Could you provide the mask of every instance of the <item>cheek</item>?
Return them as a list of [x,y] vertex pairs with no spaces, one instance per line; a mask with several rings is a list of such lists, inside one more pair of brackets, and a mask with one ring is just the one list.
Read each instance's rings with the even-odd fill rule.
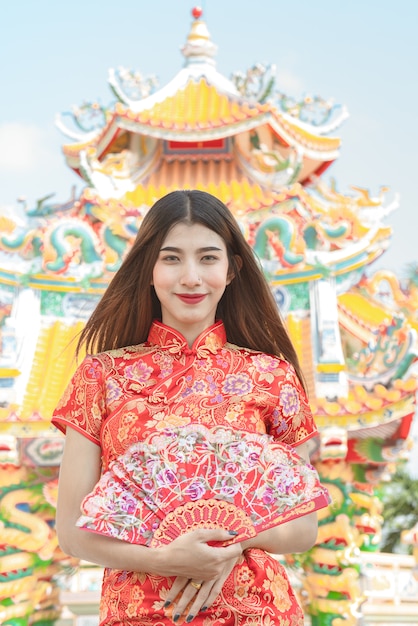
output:
[[155,287],[156,284],[158,286],[161,282],[162,276],[160,271],[158,267],[158,265],[157,264],[154,268],[152,275],[152,283]]
[[152,278],[152,284],[156,290],[167,289],[172,285],[173,281],[173,277],[172,273],[166,268],[168,267],[161,268],[156,265],[153,271]]
[[214,288],[220,289],[224,289],[231,281],[227,274],[227,273],[219,275],[219,274],[215,277],[213,277],[212,284]]

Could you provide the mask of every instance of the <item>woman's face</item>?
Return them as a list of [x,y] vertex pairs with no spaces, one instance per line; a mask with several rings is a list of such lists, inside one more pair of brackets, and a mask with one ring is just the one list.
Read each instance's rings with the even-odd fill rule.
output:
[[214,323],[217,306],[227,286],[233,278],[229,274],[229,264],[226,246],[223,239],[215,232],[200,224],[191,224],[179,223],[171,228],[162,244],[153,272],[153,285],[161,306],[163,323],[181,332],[190,345],[202,331]]

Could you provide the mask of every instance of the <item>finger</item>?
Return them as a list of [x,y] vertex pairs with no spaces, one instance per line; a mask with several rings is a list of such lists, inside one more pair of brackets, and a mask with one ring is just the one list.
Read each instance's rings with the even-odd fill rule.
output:
[[224,585],[226,581],[231,574],[233,568],[237,561],[237,559],[232,559],[229,563],[224,570],[223,575],[218,578],[219,579],[214,580],[212,586],[208,590],[208,594],[201,608],[205,610],[212,606],[213,603],[218,596],[221,592]]
[[[195,616],[199,614],[203,608],[206,610],[217,596],[219,593],[212,594],[213,585],[213,581],[207,581],[209,582],[203,583],[202,587],[198,593],[195,598],[187,608],[187,613],[185,617],[188,624],[193,620]],[[222,583],[217,587],[222,588]],[[209,600],[213,595],[213,599],[211,601]]]
[[177,597],[189,583],[189,578],[177,576],[179,577],[176,577],[172,586],[167,594],[165,604],[166,608],[175,601]]
[[173,621],[177,621],[184,614],[190,623],[197,611],[199,611],[203,604],[203,600],[207,598],[208,592],[204,590],[204,583],[202,583],[202,587],[198,590],[193,586],[189,583],[184,589],[173,610]]
[[[224,583],[224,579],[222,579],[217,581],[211,588],[204,601],[202,601],[202,605],[199,607],[199,611],[202,609],[207,609],[211,607],[213,603],[220,593],[222,589]],[[198,613],[194,613],[195,616]]]

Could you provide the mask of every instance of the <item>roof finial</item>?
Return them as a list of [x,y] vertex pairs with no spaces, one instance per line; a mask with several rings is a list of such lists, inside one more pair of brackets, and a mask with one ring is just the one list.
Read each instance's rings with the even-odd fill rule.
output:
[[191,12],[194,19],[185,45],[182,49],[182,52],[186,60],[185,66],[196,63],[202,63],[216,65],[213,58],[217,51],[217,46],[211,41],[209,32],[205,22],[200,19],[203,13],[202,7],[195,6]]
[[197,6],[192,9],[192,15],[196,20],[200,18],[201,17],[203,13],[203,9],[199,6]]

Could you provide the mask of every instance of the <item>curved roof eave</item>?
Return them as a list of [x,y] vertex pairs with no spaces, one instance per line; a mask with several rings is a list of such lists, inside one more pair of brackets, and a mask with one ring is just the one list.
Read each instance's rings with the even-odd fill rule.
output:
[[[174,96],[186,87],[191,80],[196,83],[203,77],[208,86],[215,88],[221,96],[225,96],[229,99],[243,106],[260,110],[256,117],[261,119],[254,124],[250,124],[247,128],[254,128],[264,123],[268,123],[274,132],[278,135],[289,145],[302,144],[305,150],[311,149],[315,143],[331,143],[340,146],[341,140],[335,137],[326,137],[315,127],[281,112],[274,105],[255,102],[247,102],[237,91],[232,83],[209,65],[204,66],[206,72],[202,71],[201,64],[185,68],[164,88],[158,92],[138,102],[136,107],[130,107],[123,117],[133,115],[137,115],[150,110],[155,106]],[[220,137],[230,124],[223,124],[220,133],[210,129],[196,129],[198,138],[205,141],[205,131],[209,133],[209,138]],[[155,137],[155,127],[144,125],[149,130],[145,133]],[[213,81],[209,80],[210,72],[217,78]],[[299,139],[304,141],[295,142],[295,134],[299,135]],[[192,130],[187,127],[186,131],[189,137]],[[180,129],[176,129],[177,137],[181,134]],[[234,133],[226,131],[225,137]],[[191,68],[197,71],[190,72]],[[249,121],[244,119],[243,124]],[[109,126],[113,123],[111,119]]]
[[[273,132],[281,137],[287,144],[296,148],[307,158],[324,162],[331,162],[339,157],[339,141],[329,137],[329,142],[322,138],[321,143],[331,143],[331,148],[319,150],[313,144],[315,139],[306,134],[302,134],[301,137],[296,138],[280,124],[274,113],[271,111],[263,112],[254,117],[208,128],[191,128],[186,126],[182,129],[176,128],[174,122],[171,128],[162,125],[158,126],[139,122],[120,115],[114,115],[98,140],[96,146],[98,156],[102,155],[119,130],[125,130],[163,140],[190,141],[207,141],[220,138],[231,137],[241,132],[251,130],[265,124],[269,125]],[[78,160],[76,155],[80,152],[80,144],[74,149],[74,144],[63,145],[63,151],[67,158],[72,160],[72,167],[74,167],[74,162]],[[82,149],[86,149],[89,145],[83,144]]]
[[[339,150],[334,148],[330,150],[316,150],[307,139],[304,143],[297,140],[279,124],[271,112],[264,112],[254,117],[243,120],[239,120],[216,127],[208,128],[199,128],[193,129],[187,126],[183,129],[175,128],[169,128],[162,126],[154,126],[120,117],[111,124],[123,129],[161,139],[170,140],[176,140],[193,141],[198,140],[205,141],[225,137],[230,137],[242,132],[254,129],[265,124],[269,125],[273,132],[283,138],[289,146],[300,148],[304,155],[312,159],[317,159],[323,161],[334,160],[339,154]],[[113,136],[116,131],[109,128],[110,134]],[[100,150],[98,145],[98,152],[100,153],[106,148],[104,147]]]

